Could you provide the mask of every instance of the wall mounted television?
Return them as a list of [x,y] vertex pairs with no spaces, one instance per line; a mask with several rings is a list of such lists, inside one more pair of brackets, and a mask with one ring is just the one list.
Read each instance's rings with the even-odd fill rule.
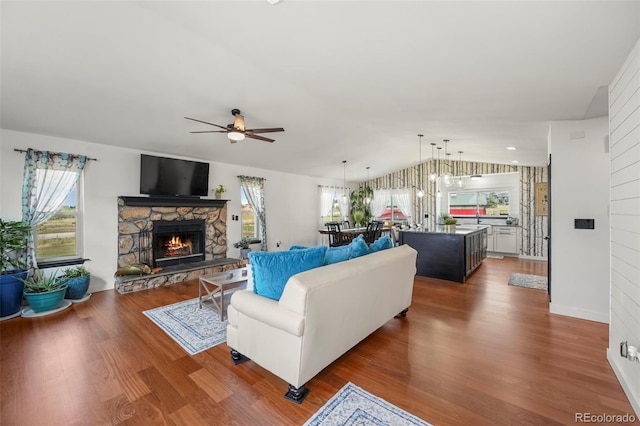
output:
[[149,155],[141,154],[140,181],[140,193],[152,195],[198,197],[208,195],[209,169],[209,163],[153,156]]

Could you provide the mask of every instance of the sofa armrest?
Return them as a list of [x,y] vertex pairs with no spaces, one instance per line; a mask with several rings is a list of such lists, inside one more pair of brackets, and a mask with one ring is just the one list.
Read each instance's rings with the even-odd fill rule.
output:
[[303,335],[304,330],[304,317],[290,310],[284,308],[279,305],[277,301],[261,296],[247,290],[238,290],[232,296],[231,301],[231,305],[239,313],[261,322],[275,328],[280,329],[298,337]]

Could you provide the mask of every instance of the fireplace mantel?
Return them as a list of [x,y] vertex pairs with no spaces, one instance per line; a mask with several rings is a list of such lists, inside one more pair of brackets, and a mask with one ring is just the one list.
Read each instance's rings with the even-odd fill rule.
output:
[[117,197],[122,200],[125,206],[138,207],[224,207],[229,200],[217,199],[212,199],[192,197],[168,196],[152,196],[146,197],[124,196]]

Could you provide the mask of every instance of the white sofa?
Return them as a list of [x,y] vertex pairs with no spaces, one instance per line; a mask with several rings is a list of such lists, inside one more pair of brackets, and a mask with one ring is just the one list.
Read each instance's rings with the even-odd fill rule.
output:
[[300,404],[308,392],[304,384],[332,362],[399,313],[404,317],[411,303],[414,279],[416,271],[416,251],[406,244],[342,262],[317,268],[297,274],[289,278],[279,301],[263,297],[247,290],[238,291],[233,294],[228,311],[227,343],[232,349],[232,359],[237,363],[250,359],[289,383],[289,392],[284,396]]

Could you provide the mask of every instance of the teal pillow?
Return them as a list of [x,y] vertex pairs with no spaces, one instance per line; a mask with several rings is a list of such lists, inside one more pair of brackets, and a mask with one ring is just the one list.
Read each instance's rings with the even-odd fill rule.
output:
[[256,251],[249,252],[249,259],[251,264],[254,288],[254,292],[260,295],[278,301],[281,296],[287,281],[292,275],[318,267],[323,266],[327,247],[325,246],[319,246],[306,249],[272,252]]
[[351,250],[350,258],[356,258],[370,253],[370,250],[363,236],[359,235],[358,237],[354,238],[348,246],[352,249]]
[[309,247],[297,245],[293,245],[288,249],[291,250],[298,250],[305,249],[309,248]]
[[325,255],[325,264],[327,265],[337,263],[351,259],[351,249],[350,245],[344,245],[346,246],[330,247],[328,248]]
[[371,252],[376,252],[381,250],[388,249],[393,247],[393,243],[390,237],[391,236],[386,235],[379,238],[375,241],[369,246]]

